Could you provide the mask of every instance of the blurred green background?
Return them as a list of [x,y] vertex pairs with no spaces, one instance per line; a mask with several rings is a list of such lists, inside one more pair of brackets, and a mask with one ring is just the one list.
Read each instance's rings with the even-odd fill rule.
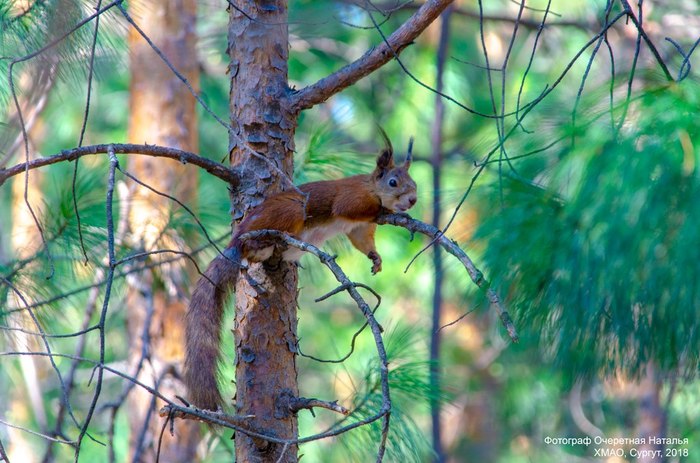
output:
[[[383,272],[371,277],[369,261],[341,238],[327,244],[351,279],[369,284],[383,297],[377,315],[390,347],[394,409],[387,461],[431,461],[430,400],[442,402],[443,444],[449,462],[633,462],[632,445],[549,445],[546,438],[636,438],[646,419],[660,419],[663,436],[684,441],[667,447],[670,462],[700,462],[700,383],[698,379],[700,336],[700,209],[696,196],[700,191],[700,87],[695,67],[680,82],[668,82],[644,42],[635,60],[637,29],[621,20],[607,34],[608,44],[595,42],[567,69],[568,62],[602,29],[607,2],[552,2],[547,27],[537,34],[547,1],[529,1],[512,48],[508,50],[520,4],[503,0],[484,5],[483,38],[492,71],[485,68],[477,2],[457,2],[451,15],[442,91],[480,114],[515,113],[500,123],[444,100],[442,163],[432,164],[436,96],[392,62],[329,101],[302,114],[296,138],[295,176],[298,183],[368,172],[382,142],[375,125],[383,126],[401,157],[410,136],[416,136],[413,172],[420,198],[410,215],[430,223],[433,212],[433,168],[440,168],[440,228],[457,212],[446,234],[465,249],[502,297],[520,334],[520,343],[512,344],[488,303],[455,259],[445,256],[441,326],[467,316],[441,330],[442,348],[438,364],[443,388],[435,391],[428,381],[434,269],[430,250],[405,267],[428,241],[385,225],[378,230],[377,245],[384,261]],[[11,241],[13,182],[24,182],[20,175],[0,188],[0,275],[38,302],[89,285],[106,252],[104,201],[107,167],[104,159],[83,159],[76,194],[91,262],[83,267],[71,194],[72,164],[45,168],[42,223],[55,255],[56,275],[49,281],[42,250],[31,263],[17,259]],[[290,2],[290,82],[299,89],[338,69],[381,41],[361,3],[310,1]],[[324,358],[342,358],[364,319],[352,302],[341,294],[318,304],[312,301],[335,287],[334,279],[319,263],[306,257],[300,262],[299,343],[303,353]],[[124,21],[108,12],[99,41],[95,82],[85,144],[124,141],[129,108]],[[46,156],[76,145],[84,111],[88,30],[61,49],[64,58],[40,119],[32,130],[32,148]],[[299,357],[300,394],[352,404],[362,399],[366,409],[381,398],[377,391],[375,347],[368,331],[358,337],[354,355],[339,365]],[[227,15],[221,2],[200,3],[198,30],[202,97],[224,119],[228,105],[226,38]],[[39,372],[45,419],[28,402],[18,356],[2,356],[0,374],[0,419],[36,431],[54,420],[62,389],[46,363]],[[697,58],[693,55],[686,65],[667,35],[688,51],[700,34],[697,3],[678,0],[645,4],[644,23],[677,81]],[[380,430],[372,428],[301,446],[304,461],[371,461]],[[222,181],[200,172],[198,202],[190,205],[213,237],[229,232],[229,195]],[[20,56],[41,44],[40,14],[10,23],[13,9],[0,7],[2,56]],[[422,83],[435,87],[440,26],[438,21],[401,55],[402,64]],[[80,324],[89,291],[76,291],[74,295],[40,306],[35,312],[48,333],[72,332]],[[107,323],[107,360],[118,369],[127,356],[123,278],[117,279]],[[228,141],[226,131],[199,107],[200,154],[218,161],[226,157]],[[6,81],[1,88],[3,168],[22,161],[23,150],[7,151],[19,132],[9,121],[14,108]],[[126,458],[128,429],[123,410],[113,437],[106,435],[106,416],[98,414],[89,430],[98,440],[114,439],[117,461]],[[170,224],[188,237],[192,250],[208,244],[192,217],[178,209]],[[410,16],[413,4],[381,4],[393,14],[373,13],[387,35]],[[301,436],[324,430],[338,419],[330,412],[299,413]],[[210,461],[225,459],[233,444],[227,437],[209,440]],[[12,326],[9,285],[0,285],[1,325]],[[80,459],[104,461],[106,448],[88,439],[83,445]],[[43,455],[44,439],[14,430],[30,454]],[[72,353],[77,338],[50,339],[54,352]],[[122,380],[107,376],[103,401],[120,394]],[[81,388],[88,391],[92,368],[87,363],[76,373]],[[9,351],[13,332],[5,329],[0,337],[1,351]],[[534,107],[527,107],[565,73],[561,82]],[[210,247],[196,256],[202,266],[216,254]],[[58,461],[72,460],[71,449],[57,448]],[[595,449],[624,449],[625,456],[599,453]],[[97,358],[97,343],[89,343],[85,357]],[[6,444],[10,428],[0,423],[0,440]],[[85,406],[76,395],[72,404],[80,416]],[[132,252],[125,243],[117,252],[122,257]],[[231,336],[225,336],[226,352],[233,351]],[[0,62],[0,75],[7,75],[8,61]],[[59,369],[68,368],[68,360],[56,358]],[[622,10],[613,3],[610,18]],[[507,69],[498,70],[508,55]]]

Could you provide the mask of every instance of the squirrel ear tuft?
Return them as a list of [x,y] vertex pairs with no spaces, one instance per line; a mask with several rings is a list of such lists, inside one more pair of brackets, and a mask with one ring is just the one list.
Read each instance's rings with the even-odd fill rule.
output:
[[385,146],[380,153],[377,159],[377,170],[379,173],[379,177],[383,176],[386,170],[394,167],[393,148],[390,140],[385,131],[377,124],[377,127],[385,143]]
[[413,147],[414,139],[413,137],[410,137],[405,161],[404,166],[405,169],[408,170],[412,162],[413,157],[412,152]]
[[381,171],[385,170],[394,166],[393,154],[392,150],[386,149],[382,150],[382,151],[377,159],[377,168]]

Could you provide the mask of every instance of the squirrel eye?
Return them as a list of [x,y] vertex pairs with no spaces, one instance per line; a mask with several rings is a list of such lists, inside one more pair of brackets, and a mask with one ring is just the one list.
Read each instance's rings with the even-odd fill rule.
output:
[[396,187],[397,185],[397,180],[394,178],[393,178],[388,181],[390,187]]

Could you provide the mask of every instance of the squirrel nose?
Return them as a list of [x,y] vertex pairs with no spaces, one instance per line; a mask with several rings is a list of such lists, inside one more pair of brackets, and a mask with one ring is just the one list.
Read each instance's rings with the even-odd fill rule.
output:
[[417,203],[417,198],[414,196],[413,196],[409,198],[409,202],[411,206],[415,205],[416,201]]

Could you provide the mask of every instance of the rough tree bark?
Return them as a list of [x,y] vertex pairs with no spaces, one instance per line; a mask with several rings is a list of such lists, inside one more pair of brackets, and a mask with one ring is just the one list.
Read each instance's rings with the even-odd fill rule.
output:
[[[297,124],[296,117],[286,105],[288,90],[287,80],[288,38],[286,0],[263,2],[245,1],[230,9],[229,42],[231,87],[230,92],[230,112],[235,133],[230,136],[230,162],[246,171],[239,190],[233,192],[234,218],[240,218],[246,209],[260,202],[265,194],[291,186],[279,177],[271,162],[291,178],[293,163],[294,132]],[[253,285],[245,278],[239,278],[236,288],[236,316],[234,330],[236,349],[236,413],[243,415],[255,415],[256,427],[273,436],[290,439],[297,438],[297,419],[284,402],[298,395],[296,363],[296,299],[297,273],[296,266],[283,262],[252,266],[248,272],[249,278],[255,281]],[[288,448],[251,438],[242,433],[236,433],[236,461],[243,463],[265,461],[296,462],[297,446]],[[249,155],[242,141],[268,159],[270,163]]]
[[[186,287],[187,269],[183,266],[170,265],[162,268],[158,275],[148,270],[131,280],[128,298],[128,325],[130,340],[130,358],[136,362],[142,355],[144,324],[150,320],[148,331],[150,340],[149,361],[144,364],[139,379],[149,384],[157,383],[161,391],[169,396],[184,395],[182,388],[169,371],[173,366],[182,364],[183,355],[182,340],[184,336],[182,324],[186,307],[181,289]],[[156,144],[197,151],[198,140],[194,97],[159,58],[135,29],[129,31],[131,81],[130,86],[130,116],[128,138],[132,142]],[[129,4],[137,23],[172,63],[196,88],[198,84],[195,25],[196,0],[137,0]],[[137,246],[149,251],[160,248],[181,249],[183,240],[167,227],[175,203],[137,185],[131,198],[129,225]],[[189,203],[195,199],[197,178],[193,171],[179,163],[147,157],[129,157],[129,172],[160,192],[169,194]],[[155,461],[158,438],[162,425],[153,412],[163,405],[155,403],[151,395],[139,388],[134,388],[129,395],[130,449],[131,459],[137,461]],[[165,432],[159,461],[190,462],[194,460],[199,437],[198,425],[180,420],[175,427],[175,437]]]
[[[299,112],[322,102],[388,62],[409,44],[450,4],[452,0],[429,0],[404,24],[383,43],[369,51],[359,59],[320,81],[296,92],[289,90],[287,75],[288,48],[287,5],[286,0],[270,0],[262,2],[247,0],[230,6],[229,39],[231,89],[230,94],[230,112],[233,128],[229,138],[230,162],[243,173],[241,184],[232,194],[233,220],[239,220],[249,208],[261,202],[264,197],[273,192],[291,188],[290,180],[293,169],[294,136]],[[298,395],[296,363],[297,339],[297,272],[296,267],[273,259],[264,265],[253,265],[238,281],[236,288],[236,315],[234,329],[236,352],[236,414],[255,416],[253,427],[278,438],[294,439],[298,437],[296,415],[289,410],[289,399]],[[297,446],[284,446],[252,438],[240,432],[235,435],[236,462],[297,462]],[[252,157],[251,150],[261,155]]]

